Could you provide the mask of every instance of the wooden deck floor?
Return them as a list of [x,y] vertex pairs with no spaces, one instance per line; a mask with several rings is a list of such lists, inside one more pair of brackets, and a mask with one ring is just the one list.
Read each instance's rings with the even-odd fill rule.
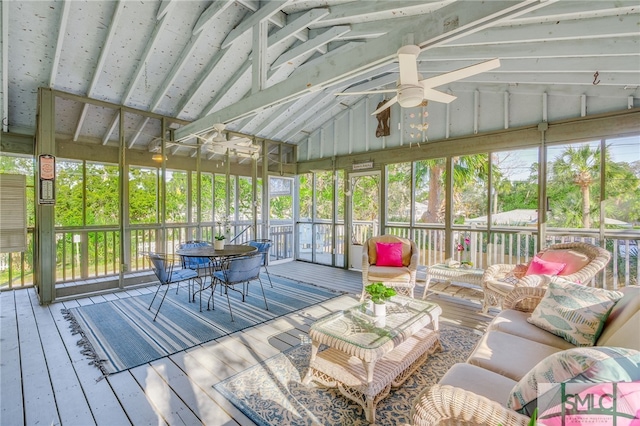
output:
[[[71,334],[68,323],[61,314],[61,309],[154,291],[156,287],[150,287],[40,306],[33,288],[0,293],[0,425],[160,425],[165,424],[250,425],[254,424],[211,386],[298,343],[314,320],[336,310],[356,304],[361,288],[361,273],[301,262],[289,262],[269,267],[270,273],[345,291],[349,294],[295,313],[207,343],[156,361],[99,380],[99,371],[92,366],[76,344],[78,336]],[[433,295],[429,297],[443,307],[442,320],[484,330],[491,317],[478,314],[480,303]],[[415,295],[423,294],[420,287]]]

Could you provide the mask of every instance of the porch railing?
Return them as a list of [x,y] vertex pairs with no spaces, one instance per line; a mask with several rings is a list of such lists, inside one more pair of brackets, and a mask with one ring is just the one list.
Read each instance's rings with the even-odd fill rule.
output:
[[[117,275],[121,261],[119,252],[120,230],[114,227],[97,227],[93,228],[61,228],[56,231],[56,282],[61,283]],[[493,229],[490,238],[487,231],[473,228],[455,227],[452,240],[454,244],[464,241],[465,236],[469,238],[469,244],[462,253],[452,249],[455,260],[470,260],[477,268],[485,268],[489,265],[499,263],[515,264],[528,262],[539,250],[537,243],[537,234],[529,228],[519,228]],[[637,285],[640,272],[638,249],[640,245],[640,233],[633,231],[620,232],[613,230],[605,233],[603,245],[612,255],[612,259],[596,281],[596,285],[614,288],[630,285]],[[171,253],[179,242],[197,238],[197,225],[176,225],[162,228],[158,226],[139,226],[131,228],[130,271],[134,272],[150,269],[142,253],[155,250],[162,240],[161,233],[166,233],[166,250]],[[23,253],[0,253],[0,290],[33,286],[34,261],[33,256],[33,229],[28,229],[28,250]],[[447,253],[443,228],[398,226],[386,227],[386,233],[412,238],[420,249],[420,264],[429,265],[445,261]],[[273,223],[270,229],[270,237],[274,243],[270,253],[270,260],[293,258],[293,225]],[[599,234],[594,231],[584,230],[554,229],[549,231],[544,245],[573,241],[582,241],[601,246]],[[353,226],[352,241],[366,240],[368,236],[377,235],[377,224],[372,222],[358,222]],[[211,240],[215,233],[215,224],[200,226],[200,239]],[[246,232],[238,243],[242,243],[252,237]],[[234,225],[239,232],[247,224],[239,223]],[[343,244],[343,237],[335,243]]]

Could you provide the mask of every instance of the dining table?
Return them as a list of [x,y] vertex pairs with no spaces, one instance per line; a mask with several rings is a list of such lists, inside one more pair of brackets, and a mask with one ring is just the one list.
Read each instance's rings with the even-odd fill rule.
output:
[[175,253],[182,257],[208,258],[212,261],[206,269],[208,269],[207,275],[210,279],[209,285],[205,285],[205,280],[201,282],[199,290],[190,295],[189,301],[195,301],[196,294],[200,292],[200,310],[202,310],[202,292],[208,288],[212,288],[214,278],[213,274],[217,271],[226,269],[230,261],[234,258],[249,255],[258,251],[257,247],[249,245],[233,244],[226,244],[223,249],[217,249],[212,245],[207,245],[177,249]]

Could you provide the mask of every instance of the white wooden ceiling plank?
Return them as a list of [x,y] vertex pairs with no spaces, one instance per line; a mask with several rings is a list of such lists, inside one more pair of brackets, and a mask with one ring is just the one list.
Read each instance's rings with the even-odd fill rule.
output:
[[169,72],[165,77],[161,85],[156,89],[149,108],[150,111],[154,111],[159,105],[172,84],[178,76],[188,59],[196,48],[203,32],[198,32],[197,34],[190,37],[186,45],[180,51],[180,55],[174,63]]
[[497,51],[500,58],[553,58],[610,55],[621,56],[636,55],[640,50],[640,43],[637,37],[625,37],[611,37],[599,39],[591,39],[581,42],[574,40],[558,40],[548,43],[543,41],[527,43],[520,41],[510,44],[506,43],[469,46],[452,46],[445,45],[437,47],[421,55],[419,59],[426,58],[433,60],[480,59],[495,57]]
[[2,98],[0,116],[3,132],[8,132],[9,100],[8,92],[9,84],[9,79],[8,75],[9,65],[8,53],[9,49],[3,47],[9,45],[9,5],[7,1],[3,1],[0,5],[1,23],[0,38],[0,42],[2,46],[1,59],[2,63],[1,67],[2,79],[1,83],[2,93]]
[[201,71],[196,80],[189,88],[186,94],[178,104],[174,112],[176,117],[178,117],[183,113],[185,109],[193,100],[195,96],[202,88],[205,81],[213,71],[217,65],[224,56],[228,52],[229,48],[223,48],[214,54],[208,63]]
[[[511,59],[501,58],[501,67],[492,71],[496,73],[535,72],[544,73],[570,73],[588,70],[594,70],[616,72],[638,72],[640,67],[629,68],[634,65],[628,56],[600,55],[596,56],[576,56],[545,58],[523,58]],[[475,64],[476,60],[455,61],[424,61],[419,64],[419,72],[425,77]],[[640,51],[635,55],[637,59],[636,64],[640,65]]]
[[[597,68],[592,71],[552,72],[542,72],[538,71],[511,73],[497,71],[495,72],[487,72],[464,79],[463,81],[471,83],[492,83],[535,84],[578,85],[592,85],[597,81],[597,85],[605,86],[608,85],[618,86],[633,85],[640,85],[640,74],[638,71],[622,72],[614,72],[610,71],[600,72]],[[597,77],[593,75],[598,72]]]
[[487,44],[544,41],[549,41],[568,39],[585,39],[603,37],[637,35],[639,13],[577,20],[557,21],[544,23],[534,22],[524,25],[502,26],[488,29],[470,36],[459,39],[454,43],[447,43],[452,46]]
[[637,9],[638,4],[636,0],[611,0],[601,1],[591,0],[589,1],[561,1],[547,7],[535,10],[523,16],[513,20],[514,23],[525,23],[529,21],[537,22],[548,21],[554,21],[570,19],[580,19],[598,16],[604,16],[615,15],[631,8]]
[[[307,121],[297,123],[295,127],[290,127],[286,133],[281,132],[280,139],[289,141],[293,140],[294,136],[299,134],[307,129],[313,129],[318,127],[322,127],[322,125],[328,121],[333,121],[332,117],[344,110],[343,106],[336,104],[331,104],[331,106],[323,108],[323,109],[308,117]],[[319,122],[323,124],[319,126],[315,124]]]
[[[274,47],[287,40],[296,34],[307,28],[313,23],[319,20],[323,17],[329,14],[329,9],[312,9],[305,13],[286,25],[282,29],[277,31],[274,35],[269,37],[269,46]],[[308,39],[308,35],[305,34],[305,40]]]
[[[143,74],[146,62],[147,62],[154,48],[155,44],[159,39],[160,35],[170,23],[170,19],[166,18],[171,14],[167,13],[157,20],[151,35],[147,41],[145,48],[140,58],[135,72],[132,78],[129,79],[129,84],[124,93],[121,104],[126,105],[130,98],[136,85]],[[111,136],[119,119],[118,113],[117,113],[112,125],[102,139],[103,141],[103,145],[107,143]],[[167,11],[170,12],[171,8]]]
[[129,150],[130,149],[134,146],[136,142],[143,130],[146,125],[150,119],[149,117],[143,117],[140,122],[133,134],[128,145]]
[[249,17],[242,20],[240,24],[231,31],[229,33],[222,43],[222,48],[228,47],[239,37],[245,32],[251,29],[257,23],[262,20],[268,19],[273,15],[277,13],[288,3],[293,0],[285,0],[283,1],[271,1],[266,4]]
[[355,1],[331,6],[331,13],[316,24],[317,27],[323,26],[349,24],[386,20],[394,17],[398,18],[426,14],[441,8],[455,1],[451,0],[429,2],[403,1],[394,0],[396,1]]
[[251,72],[251,65],[252,65],[250,61],[245,61],[243,65],[239,69],[234,72],[232,77],[226,81],[222,87],[218,90],[208,104],[203,108],[204,114],[210,114],[215,108],[217,104],[223,100],[227,93],[236,83],[244,78],[247,78],[249,73]]
[[[87,91],[87,97],[92,97],[96,86],[99,80],[107,60],[112,54],[111,48],[113,43],[113,40],[117,32],[118,25],[124,9],[124,2],[118,0],[113,15],[112,20],[109,26],[109,31],[101,50],[97,65],[94,71],[93,76]],[[82,110],[78,120],[76,123],[73,139],[73,141],[77,141],[79,137],[88,111],[89,105],[85,103],[82,106]]]
[[240,125],[240,132],[250,134],[259,134],[262,129],[286,112],[291,105],[291,103],[285,103],[279,106],[271,108],[263,113],[256,114],[256,115],[245,120],[245,122]]
[[160,20],[161,19],[172,10],[175,6],[177,2],[178,1],[166,0],[162,0],[160,5],[156,16],[156,20]]
[[52,88],[55,86],[56,78],[62,50],[63,43],[67,25],[72,1],[68,0],[63,0],[62,9],[60,20],[58,27],[58,33],[56,43],[55,54],[54,52],[53,60],[49,82],[49,87]]
[[118,125],[120,116],[119,111],[116,111],[112,119],[111,123],[102,138],[102,145],[106,145],[108,142],[111,136],[115,130],[117,125]]
[[519,15],[542,5],[536,1],[508,2],[494,1],[483,4],[483,8],[467,8],[461,11],[459,5],[453,4],[438,10],[428,16],[404,18],[398,20],[399,28],[388,33],[386,37],[372,40],[349,51],[349,55],[339,60],[319,64],[312,70],[307,69],[304,73],[294,73],[285,81],[243,99],[221,110],[193,122],[176,130],[176,138],[182,138],[191,133],[198,133],[210,129],[213,124],[237,119],[267,106],[277,104],[301,96],[318,87],[336,84],[394,60],[398,48],[404,44],[407,33],[413,33],[415,40],[431,43],[434,38],[441,39],[442,25],[452,15],[457,16],[458,26],[452,29],[449,34],[464,34],[468,31],[479,31],[493,22],[515,15]]
[[338,26],[330,29],[304,43],[302,43],[287,51],[278,58],[272,65],[272,69],[275,69],[304,55],[334,40],[339,38],[350,31],[350,26]]
[[125,92],[121,103],[126,105],[129,100],[136,85],[143,74],[145,66],[155,47],[156,42],[160,39],[160,34],[165,31],[170,24],[171,19],[167,17],[171,15],[164,15],[155,25],[152,33],[148,40],[144,50],[138,62],[138,65],[133,77],[129,79],[129,84]]
[[309,105],[320,105],[334,98],[334,94],[327,91],[325,91],[312,99],[305,102],[303,107],[297,109],[295,119],[291,120],[287,120],[283,122],[274,129],[269,129],[269,133],[273,135],[274,138],[279,138],[286,132],[293,127],[296,127],[299,123],[303,123],[311,119],[317,112],[315,108],[310,108]]
[[201,32],[207,24],[221,15],[229,6],[233,5],[234,0],[218,0],[220,1],[215,1],[204,11],[202,13],[198,19],[193,29],[192,34],[195,35]]

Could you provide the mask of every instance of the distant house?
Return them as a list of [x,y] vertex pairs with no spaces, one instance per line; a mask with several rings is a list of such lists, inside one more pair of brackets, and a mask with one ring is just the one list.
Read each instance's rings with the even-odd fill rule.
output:
[[[538,216],[537,210],[533,209],[517,209],[510,211],[493,214],[491,217],[492,224],[496,225],[517,226],[534,226],[537,224]],[[465,219],[465,224],[487,225],[488,215],[475,218],[469,219]]]
[[[515,226],[534,226],[537,224],[538,216],[537,210],[533,209],[516,209],[511,211],[498,213],[491,216],[492,225]],[[631,224],[620,220],[609,218],[605,218],[605,225],[628,228],[632,226]],[[487,225],[488,215],[465,220],[465,224]]]

